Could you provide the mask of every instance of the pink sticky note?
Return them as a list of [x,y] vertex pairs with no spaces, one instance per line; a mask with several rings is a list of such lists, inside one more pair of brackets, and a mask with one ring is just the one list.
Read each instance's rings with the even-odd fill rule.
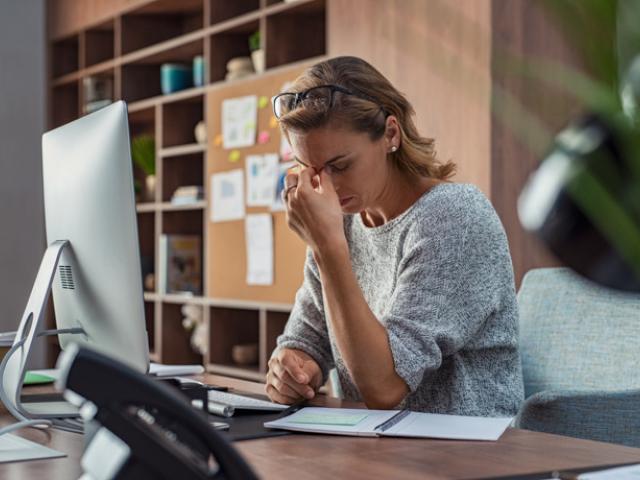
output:
[[269,142],[270,138],[270,133],[267,131],[261,131],[258,136],[258,143],[261,144],[265,144]]

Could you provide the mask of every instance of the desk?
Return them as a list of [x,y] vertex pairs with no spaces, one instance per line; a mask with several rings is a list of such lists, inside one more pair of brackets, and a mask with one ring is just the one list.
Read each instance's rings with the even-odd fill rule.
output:
[[[363,438],[299,434],[239,442],[235,444],[260,476],[266,479],[291,478],[298,480],[322,478],[343,478],[356,479],[393,478],[431,480],[440,479],[466,479],[482,477],[515,475],[544,470],[577,468],[598,465],[640,461],[640,449],[509,428],[498,442],[474,442],[389,438]],[[82,439],[80,435],[54,430],[43,432],[28,429],[18,432],[22,436],[66,453],[68,458],[0,465],[0,479],[78,479],[81,473],[79,464],[82,451]],[[211,375],[200,378],[208,382],[252,393],[263,393],[263,385]],[[349,403],[323,397],[318,399],[316,405],[341,406],[354,406]],[[14,420],[4,411],[0,416],[0,424],[4,425]],[[30,393],[35,389],[24,389]]]

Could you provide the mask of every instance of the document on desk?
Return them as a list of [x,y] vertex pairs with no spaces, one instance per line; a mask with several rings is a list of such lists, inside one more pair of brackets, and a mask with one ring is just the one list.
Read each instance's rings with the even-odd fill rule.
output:
[[4,463],[17,461],[36,460],[55,458],[66,457],[66,454],[40,445],[20,437],[10,434],[0,435],[0,463]]
[[273,421],[265,423],[265,427],[303,432],[372,437],[382,436],[491,441],[497,441],[511,422],[513,418],[491,418],[424,413],[405,410],[391,410],[340,409],[316,407],[306,407],[289,416]]

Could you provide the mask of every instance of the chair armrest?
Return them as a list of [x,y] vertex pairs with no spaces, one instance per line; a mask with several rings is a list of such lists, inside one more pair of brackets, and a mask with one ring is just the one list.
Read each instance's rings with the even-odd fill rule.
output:
[[593,391],[577,390],[545,391],[539,392],[526,399],[516,417],[514,424],[516,428],[520,428],[575,437],[640,447],[640,389],[619,391]]

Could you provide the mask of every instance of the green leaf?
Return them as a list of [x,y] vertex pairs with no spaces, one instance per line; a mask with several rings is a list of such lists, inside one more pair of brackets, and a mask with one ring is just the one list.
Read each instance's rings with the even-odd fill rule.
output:
[[149,135],[142,135],[132,139],[131,146],[132,159],[135,165],[143,171],[147,175],[155,175],[155,139]]

